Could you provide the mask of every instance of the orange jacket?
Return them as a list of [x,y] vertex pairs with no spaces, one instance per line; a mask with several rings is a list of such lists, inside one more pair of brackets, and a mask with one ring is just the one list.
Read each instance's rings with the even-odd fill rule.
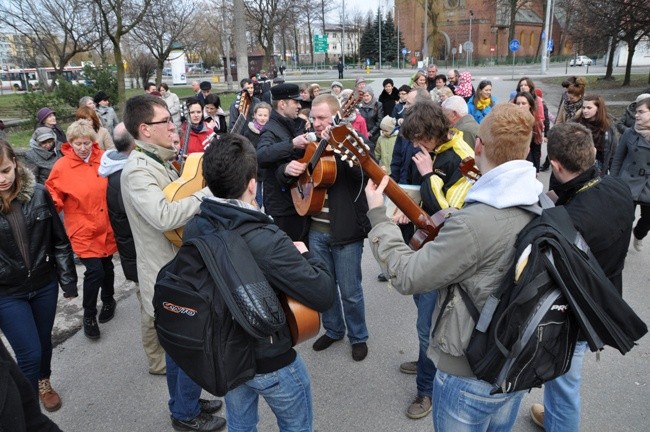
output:
[[77,156],[69,143],[64,143],[61,149],[64,156],[55,163],[45,185],[52,197],[57,210],[64,213],[64,224],[74,252],[81,258],[97,258],[110,256],[116,252],[117,248],[109,218],[106,199],[108,179],[100,176],[98,172],[103,151],[94,142],[88,164]]

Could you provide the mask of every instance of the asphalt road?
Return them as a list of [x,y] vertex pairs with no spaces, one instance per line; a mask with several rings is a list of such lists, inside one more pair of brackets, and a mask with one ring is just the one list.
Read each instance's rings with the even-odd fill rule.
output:
[[[416,393],[414,376],[401,374],[397,368],[401,362],[413,360],[417,357],[416,314],[412,299],[398,294],[386,284],[376,280],[379,269],[367,246],[362,259],[367,320],[370,334],[368,358],[359,363],[352,361],[348,342],[337,343],[324,352],[315,353],[309,341],[297,348],[307,363],[311,375],[314,406],[315,430],[321,432],[432,431],[431,417],[412,421],[403,414]],[[61,301],[56,332],[63,341],[54,350],[52,383],[63,399],[63,408],[49,416],[66,432],[148,432],[172,430],[168,418],[166,379],[149,375],[140,342],[139,309],[133,286],[120,277],[117,291],[120,298],[116,316],[111,322],[101,325],[102,337],[97,342],[86,339],[82,332],[74,333],[79,326],[78,299],[72,302]],[[597,361],[595,354],[587,354],[583,373],[582,431],[648,431],[650,356],[650,338],[646,337],[626,356],[607,348]],[[647,262],[650,245],[641,254],[630,248],[624,274],[624,296],[646,322],[650,322],[650,297],[646,293],[650,277]],[[504,101],[515,85],[502,70],[482,69],[475,74],[475,86],[482,76],[493,80],[494,93],[499,100]],[[514,431],[538,431],[527,416],[530,403],[542,401],[542,390],[534,389],[523,401]],[[261,401],[259,431],[278,431],[273,415],[265,404]],[[411,71],[392,71],[397,86],[406,82]],[[373,74],[372,89],[381,90],[382,76]],[[533,71],[522,68],[516,74],[534,76]],[[543,173],[540,178],[546,181],[547,175]],[[84,269],[78,268],[81,279]]]

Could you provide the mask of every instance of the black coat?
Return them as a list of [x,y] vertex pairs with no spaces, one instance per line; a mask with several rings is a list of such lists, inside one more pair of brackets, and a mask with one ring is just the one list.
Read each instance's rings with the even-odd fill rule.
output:
[[621,179],[610,176],[606,176],[592,186],[583,188],[598,177],[596,168],[590,168],[587,172],[553,189],[559,195],[556,204],[565,206],[576,228],[582,235],[605,274],[618,290],[622,294],[622,273],[631,235],[634,218],[634,203],[629,188]]
[[264,206],[266,213],[272,216],[293,216],[297,214],[291,196],[290,187],[297,181],[297,177],[289,177],[283,174],[287,164],[293,160],[299,159],[305,151],[293,149],[292,139],[304,132],[304,123],[301,119],[293,120],[282,116],[273,109],[270,119],[261,135],[257,148],[258,165],[266,172],[264,180]]
[[[262,226],[247,233],[244,237],[258,266],[275,291],[285,293],[311,308],[320,312],[328,310],[333,303],[336,286],[333,278],[326,266],[319,258],[309,252],[300,255],[289,237],[275,226],[270,218],[260,211],[237,206],[208,197],[202,202],[199,213],[185,227],[184,240],[216,230],[220,227],[231,230],[251,223],[269,225],[268,229]],[[271,341],[267,338],[256,340],[256,353],[257,373],[269,373],[288,365],[296,358],[296,352],[292,349],[291,337],[288,324]]]
[[59,427],[40,411],[40,405],[33,387],[22,373],[0,339],[0,431],[23,432],[62,432]]
[[71,246],[63,224],[59,217],[51,197],[43,185],[36,184],[32,173],[20,167],[18,173],[24,180],[23,187],[17,199],[22,203],[22,211],[28,236],[28,244],[31,266],[27,268],[6,216],[0,213],[0,295],[5,296],[27,293],[38,290],[54,280],[58,281],[66,297],[73,297],[77,295],[77,276]]
[[125,209],[121,191],[121,176],[122,170],[120,170],[108,175],[107,202],[110,222],[113,229],[123,271],[126,279],[138,283],[137,265],[136,260],[137,256],[132,233]]
[[394,88],[391,94],[388,94],[384,89],[381,93],[378,99],[383,105],[383,111],[384,115],[391,115],[397,102],[399,99],[399,93],[398,89]]

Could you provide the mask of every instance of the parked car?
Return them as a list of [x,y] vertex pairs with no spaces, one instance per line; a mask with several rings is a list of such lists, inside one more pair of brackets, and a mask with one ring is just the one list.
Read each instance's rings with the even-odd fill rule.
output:
[[590,58],[586,56],[581,55],[572,59],[569,64],[571,67],[576,66],[582,66],[586,65],[591,66],[593,62]]
[[163,74],[163,76],[172,76],[172,71],[170,67],[165,67],[162,72]]

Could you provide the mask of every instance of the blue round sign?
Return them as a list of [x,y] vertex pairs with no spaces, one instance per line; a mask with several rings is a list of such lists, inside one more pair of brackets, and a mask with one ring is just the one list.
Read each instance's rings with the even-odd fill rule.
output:
[[514,52],[518,51],[520,48],[520,41],[515,39],[515,40],[510,41],[509,45],[509,49]]
[[401,50],[403,56],[405,56],[407,54],[407,50],[406,48],[402,48],[402,52]]

